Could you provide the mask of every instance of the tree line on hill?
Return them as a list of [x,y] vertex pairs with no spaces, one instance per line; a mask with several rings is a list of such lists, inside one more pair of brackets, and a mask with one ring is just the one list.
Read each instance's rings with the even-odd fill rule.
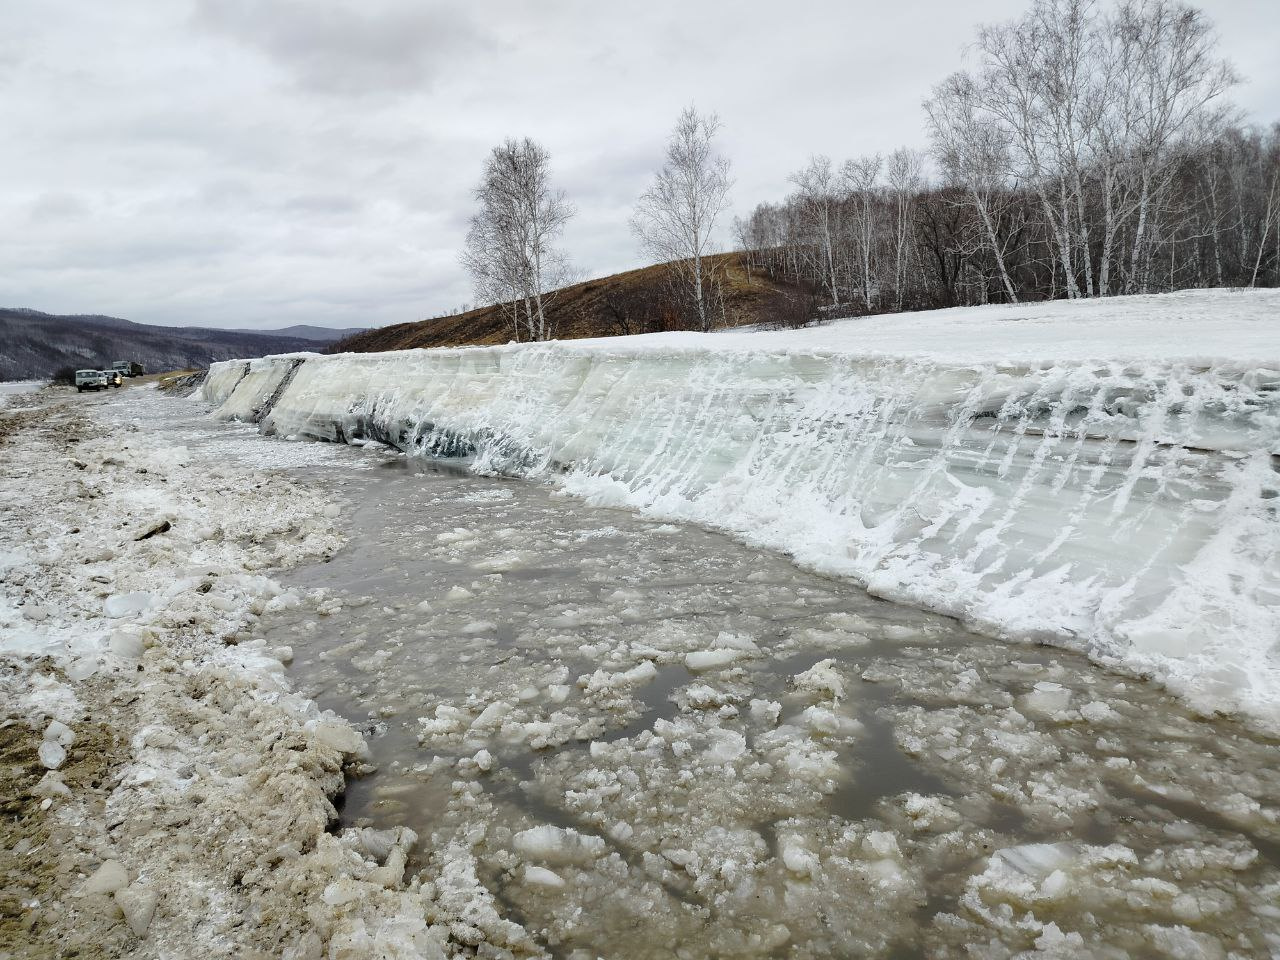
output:
[[820,287],[833,305],[848,297],[863,311],[1155,292],[1189,287],[1274,285],[1280,281],[1280,124],[1263,131],[1237,125],[1224,95],[1236,79],[1230,65],[1216,56],[1213,32],[1199,10],[1163,0],[1133,0],[1106,12],[1084,0],[1038,0],[1028,14],[1014,22],[978,30],[974,67],[938,83],[925,105],[940,182],[925,180],[922,155],[906,150],[849,161],[838,169],[819,156],[791,178],[796,190],[779,204],[762,204],[736,225],[737,239],[763,270]]
[[[1090,0],[1034,0],[1027,14],[1008,23],[978,28],[970,67],[937,83],[924,105],[931,137],[930,155],[908,149],[835,162],[817,155],[788,179],[794,190],[779,201],[761,203],[731,226],[748,271],[793,291],[773,308],[772,322],[793,326],[826,316],[1056,298],[1084,298],[1212,286],[1280,285],[1280,123],[1264,130],[1240,125],[1226,95],[1237,80],[1202,12],[1176,0],[1122,0],[1110,9]],[[548,307],[575,276],[559,240],[575,208],[551,183],[549,154],[527,137],[495,146],[486,164],[463,257],[479,303],[500,305],[516,339],[542,340],[556,335]],[[662,318],[660,328],[710,329],[725,322],[723,259],[714,257],[713,242],[729,204],[730,165],[716,147],[719,118],[686,109],[668,140],[664,163],[636,205],[631,225],[644,253],[669,266],[664,295],[634,306]],[[636,317],[627,330],[654,328],[657,322]]]

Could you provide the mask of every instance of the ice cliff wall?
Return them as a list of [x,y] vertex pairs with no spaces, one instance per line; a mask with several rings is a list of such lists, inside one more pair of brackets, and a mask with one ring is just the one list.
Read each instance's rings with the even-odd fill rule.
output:
[[[599,341],[230,362],[213,366],[203,391],[219,416],[258,421],[263,430],[291,438],[378,439],[414,455],[471,455],[475,469],[549,478],[589,500],[721,528],[820,570],[853,578],[877,594],[961,617],[983,631],[1077,647],[1096,659],[1154,676],[1204,709],[1238,710],[1280,728],[1280,360],[1270,357],[1263,322],[1280,329],[1274,294],[1224,307],[1206,293],[1199,298],[1129,298],[1132,316],[1116,319],[1099,308],[995,310],[925,314],[888,328],[881,317],[798,334],[669,335]],[[1000,319],[1030,322],[1001,348]],[[1212,339],[1196,351],[1177,341]]]

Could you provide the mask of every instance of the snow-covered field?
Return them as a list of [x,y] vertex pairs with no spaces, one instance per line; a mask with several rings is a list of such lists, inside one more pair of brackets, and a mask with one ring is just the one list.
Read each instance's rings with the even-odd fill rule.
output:
[[1204,711],[1242,712],[1272,730],[1280,729],[1280,520],[1275,507],[1280,490],[1280,292],[1200,291],[1169,295],[956,310],[858,319],[798,332],[664,335],[537,345],[275,359],[214,365],[203,394],[224,415],[259,421],[265,431],[289,437],[381,440],[413,453],[472,454],[476,469],[549,478],[598,505],[617,505],[730,531],[749,543],[787,552],[807,567],[852,578],[878,595],[944,612],[997,636],[1035,638],[1082,650],[1095,660],[1159,679]]

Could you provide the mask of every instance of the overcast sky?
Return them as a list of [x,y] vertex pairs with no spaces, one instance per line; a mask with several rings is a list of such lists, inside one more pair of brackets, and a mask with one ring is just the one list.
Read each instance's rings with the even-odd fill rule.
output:
[[[604,275],[641,263],[626,221],[658,160],[678,110],[689,103],[722,116],[722,147],[734,164],[734,212],[786,194],[786,177],[813,152],[844,157],[926,143],[920,104],[932,84],[963,64],[962,50],[978,22],[1005,20],[1024,10],[1025,0],[793,0],[716,2],[519,0],[441,4],[415,0],[5,0],[0,54],[0,306],[27,306],[56,313],[101,312],[149,323],[273,327],[303,322],[331,326],[379,325],[437,315],[472,299],[458,256],[484,154],[505,136],[533,136],[548,146],[556,179],[579,208],[564,244],[585,275]],[[1227,55],[1246,78],[1233,97],[1253,123],[1280,120],[1280,69],[1276,56],[1277,0],[1205,0]]]

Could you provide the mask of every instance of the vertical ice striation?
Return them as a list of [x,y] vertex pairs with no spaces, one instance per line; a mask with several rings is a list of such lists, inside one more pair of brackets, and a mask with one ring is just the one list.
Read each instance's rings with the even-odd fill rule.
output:
[[205,397],[223,397],[219,411],[221,417],[258,423],[290,381],[295,371],[306,358],[318,356],[313,354],[292,355],[213,364],[204,389]]
[[721,338],[665,337],[586,342],[255,361],[238,380],[230,363],[215,365],[204,391],[220,415],[259,420],[266,432],[330,440],[377,439],[414,454],[473,456],[474,469],[550,478],[594,503],[630,506],[655,515],[718,527],[826,572],[854,578],[881,596],[953,614],[988,632],[1079,647],[1098,659],[1156,676],[1205,709],[1238,710],[1280,723],[1280,515],[1280,365],[1166,356],[1018,361],[875,355],[835,336],[839,349],[823,349],[823,338],[743,334]]
[[[201,388],[202,396],[211,403],[220,404],[226,400],[245,377],[252,361],[240,360],[229,360],[212,364]],[[268,358],[266,362],[275,367],[275,358]],[[229,418],[234,417],[229,412],[222,416]]]

